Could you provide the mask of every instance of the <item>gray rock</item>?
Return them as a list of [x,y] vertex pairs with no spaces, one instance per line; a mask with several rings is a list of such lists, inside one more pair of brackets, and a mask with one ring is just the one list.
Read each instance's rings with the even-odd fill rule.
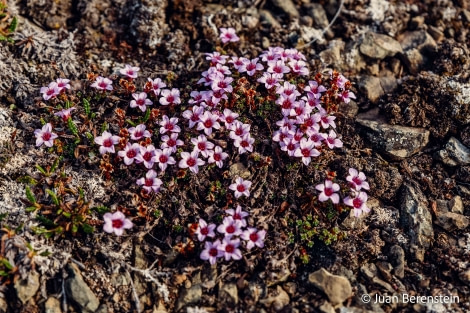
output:
[[378,275],[378,270],[375,264],[371,263],[369,263],[364,265],[360,268],[360,270],[361,272],[366,279],[370,281],[375,277]]
[[393,273],[395,276],[401,279],[404,278],[405,272],[404,274],[405,262],[405,254],[403,249],[398,245],[395,245],[390,248],[389,254],[389,258],[393,266],[394,266]]
[[7,303],[3,297],[0,297],[0,313],[5,313],[9,312],[8,308],[8,304]]
[[85,283],[77,266],[73,263],[69,263],[66,267],[69,276],[66,280],[65,285],[65,289],[68,297],[79,305],[83,312],[95,312],[98,308],[100,303],[98,299],[87,284]]
[[278,285],[276,290],[276,294],[265,299],[260,300],[260,302],[268,307],[272,307],[275,311],[279,311],[289,304],[290,300],[289,296],[285,290],[280,286]]
[[246,179],[250,177],[251,175],[251,173],[242,163],[238,162],[231,165],[229,169],[229,175],[233,178],[240,177],[244,179]]
[[[325,10],[323,5],[319,3],[310,3],[307,10],[307,14],[312,17],[313,21],[313,26],[316,28],[322,29],[322,30],[327,28],[329,24],[328,18]],[[333,37],[334,35],[333,31],[330,29],[328,29],[325,34],[329,38]]]
[[371,58],[376,59],[382,59],[393,56],[398,53],[402,53],[403,51],[400,43],[393,38],[389,36],[372,32],[367,32],[359,48],[361,53]]
[[395,90],[398,85],[397,80],[394,76],[381,76],[383,77],[379,77],[380,81],[380,84],[385,94],[386,93],[391,93]]
[[327,301],[325,301],[319,308],[320,311],[326,313],[335,313],[335,310],[333,306]]
[[46,302],[45,305],[45,313],[60,313],[62,312],[61,308],[61,304],[59,300],[54,297],[49,297]]
[[406,183],[402,186],[400,201],[400,221],[402,226],[410,237],[411,251],[415,259],[420,261],[424,261],[424,253],[430,246],[434,236],[432,224],[432,217],[428,207],[428,201],[416,183]]
[[428,55],[437,52],[437,45],[433,37],[424,30],[417,30],[419,31],[406,32],[400,35],[398,39],[404,52],[403,54],[405,63],[412,74],[417,74],[422,67],[429,61]]
[[178,311],[182,308],[187,305],[199,303],[201,299],[202,295],[202,288],[200,284],[196,284],[198,285],[194,285],[187,289],[185,288],[180,289],[180,294],[176,304],[176,311]]
[[457,229],[455,228],[462,230],[468,227],[469,223],[470,223],[469,218],[461,214],[459,214],[451,212],[444,212],[446,213],[438,214],[436,221],[435,219],[436,224],[444,228],[445,230],[450,231]]
[[391,272],[393,268],[391,264],[387,262],[383,261],[379,261],[375,263],[379,271],[383,278],[389,282],[393,281],[392,280],[392,276]]
[[335,305],[341,304],[352,295],[352,290],[351,285],[348,279],[342,276],[333,275],[327,271],[323,268],[315,272],[310,274],[308,280],[316,287],[325,293],[332,305],[337,306]]
[[220,282],[219,288],[218,299],[219,297],[219,302],[224,303],[229,303],[235,305],[238,303],[238,290],[236,284],[232,283],[224,283]]
[[457,166],[470,164],[470,150],[454,137],[451,137],[443,149],[437,152],[436,157],[440,160],[447,165],[452,166]]
[[299,18],[299,13],[296,7],[292,1],[290,0],[271,0],[271,3],[276,7],[282,11],[292,19],[293,18]]
[[391,125],[386,123],[384,118],[379,115],[379,108],[375,108],[367,112],[358,115],[356,121],[365,128],[365,134],[368,140],[379,150],[386,153],[390,158],[400,160],[411,156],[422,150],[427,144],[429,140],[429,131],[423,128],[416,128],[397,125]]
[[260,20],[260,16],[258,11],[255,6],[247,9],[241,17],[243,26],[248,30],[252,30],[258,26]]
[[164,37],[169,30],[168,24],[166,22],[166,9],[168,6],[168,0],[155,1],[147,0],[141,0],[138,5],[134,7],[134,12],[130,11],[129,14],[131,21],[129,27],[129,32],[138,43],[143,44],[152,50],[156,48],[160,44],[164,42]]
[[359,79],[359,84],[358,84],[361,91],[365,93],[367,97],[372,103],[376,103],[379,99],[380,97],[384,95],[384,91],[382,87],[381,82],[379,78],[374,76],[364,76]]
[[450,211],[454,213],[462,214],[464,213],[464,209],[462,199],[460,196],[455,196],[455,197],[451,199],[448,203],[448,207]]
[[458,274],[460,280],[470,286],[470,269],[468,269],[460,273],[459,272],[459,276]]
[[32,271],[27,277],[26,279],[19,279],[14,283],[14,287],[16,291],[18,297],[23,304],[25,304],[35,295],[38,290],[40,286],[39,280],[40,276],[36,271]]
[[280,24],[272,14],[270,11],[266,10],[261,10],[259,11],[261,23],[269,28],[282,28],[281,24]]
[[445,36],[443,32],[438,28],[434,26],[430,25],[428,27],[428,31],[429,33],[436,42],[441,42],[444,38]]

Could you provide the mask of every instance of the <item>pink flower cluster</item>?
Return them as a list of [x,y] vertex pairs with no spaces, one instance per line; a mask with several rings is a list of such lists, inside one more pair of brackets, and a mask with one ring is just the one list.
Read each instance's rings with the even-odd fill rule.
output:
[[40,92],[42,95],[44,100],[48,100],[55,97],[65,90],[65,89],[69,89],[71,88],[70,83],[69,85],[70,80],[62,78],[58,78],[55,82],[51,82],[47,87],[42,87],[40,88]]
[[[366,177],[363,172],[359,172],[353,168],[349,168],[349,176],[345,179],[349,182],[350,188],[350,194],[343,199],[343,203],[353,208],[355,217],[359,217],[363,212],[367,213],[371,210],[367,206],[367,192],[361,191],[362,189],[369,190],[369,184],[365,181]],[[334,204],[339,204],[340,200],[340,197],[338,193],[340,191],[340,187],[337,183],[333,183],[331,180],[327,179],[323,184],[319,184],[315,187],[320,193],[317,199],[322,202],[329,200]]]
[[[255,247],[263,248],[266,231],[257,229],[252,227],[247,227],[247,222],[245,218],[249,215],[247,212],[243,211],[241,207],[237,206],[236,210],[232,209],[226,210],[228,216],[224,217],[223,221],[220,225],[208,224],[205,220],[200,219],[195,233],[199,241],[206,243],[204,249],[199,256],[203,260],[208,260],[211,265],[215,264],[218,258],[223,258],[227,261],[232,260],[240,260],[242,257],[241,247],[243,246],[240,238],[244,241],[246,249],[250,250]],[[218,239],[212,242],[204,240],[208,238],[216,238],[216,229],[219,234],[224,236],[222,240]]]

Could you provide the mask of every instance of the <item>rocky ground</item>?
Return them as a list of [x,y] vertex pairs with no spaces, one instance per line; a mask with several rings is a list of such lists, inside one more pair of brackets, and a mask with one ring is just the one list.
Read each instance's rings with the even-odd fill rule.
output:
[[[470,51],[470,7],[466,0],[387,1],[383,0],[330,1],[298,0],[181,0],[35,1],[8,0],[8,13],[18,18],[18,27],[10,36],[10,42],[0,40],[0,190],[1,258],[15,265],[14,276],[3,263],[0,293],[0,312],[376,312],[470,312]],[[80,90],[90,72],[112,75],[125,64],[140,66],[142,77],[172,77],[175,86],[187,86],[207,68],[204,53],[216,50],[219,27],[234,27],[242,40],[225,52],[254,57],[270,46],[295,47],[305,54],[312,72],[335,69],[350,79],[357,99],[339,108],[337,123],[345,147],[323,160],[323,168],[344,177],[351,166],[364,172],[368,176],[370,213],[357,219],[344,211],[331,222],[344,236],[328,244],[315,237],[311,248],[300,237],[301,228],[293,222],[319,212],[312,185],[325,178],[326,173],[293,162],[286,156],[279,157],[274,146],[259,143],[256,156],[232,158],[225,169],[226,181],[238,176],[254,181],[253,198],[245,203],[257,225],[267,230],[266,247],[249,253],[239,262],[220,262],[213,267],[199,259],[200,246],[192,252],[187,226],[203,214],[213,214],[228,203],[205,198],[216,175],[208,171],[171,186],[159,198],[144,201],[121,184],[105,178],[96,161],[70,158],[61,165],[71,186],[82,188],[89,205],[127,208],[136,227],[121,238],[104,234],[98,220],[95,234],[46,238],[33,231],[39,222],[26,210],[25,177],[39,177],[35,165],[50,166],[54,161],[45,149],[36,148],[32,131],[40,127],[41,97],[38,89],[59,77],[70,77],[73,89]],[[403,295],[416,296],[458,296],[459,303],[374,303],[375,296]],[[269,139],[260,124],[254,133]],[[273,163],[261,166],[258,160],[269,157]],[[341,12],[330,28],[324,32],[340,7]],[[371,295],[372,301],[366,304],[363,295]],[[0,23],[2,31],[11,17]]]

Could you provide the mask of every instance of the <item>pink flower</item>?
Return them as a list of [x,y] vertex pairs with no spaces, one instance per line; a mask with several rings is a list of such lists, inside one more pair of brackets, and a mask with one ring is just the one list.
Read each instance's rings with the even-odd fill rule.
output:
[[223,114],[220,118],[221,121],[224,122],[226,127],[229,128],[232,124],[237,119],[239,115],[238,114],[231,111],[230,109],[226,108],[225,110],[224,108]]
[[280,146],[282,151],[286,151],[288,154],[288,155],[292,157],[295,156],[295,151],[301,146],[293,139],[295,138],[284,138],[284,140],[279,143]]
[[260,249],[264,247],[264,241],[266,233],[266,231],[264,230],[259,230],[259,231],[255,228],[249,228],[243,232],[240,237],[244,240],[248,241],[247,242],[247,249],[250,250],[257,245]]
[[191,141],[193,143],[194,147],[194,151],[200,152],[203,156],[203,157],[208,158],[210,151],[214,148],[214,144],[211,142],[207,141],[207,137],[203,135],[200,135],[196,138],[192,138]]
[[220,146],[217,146],[213,149],[215,150],[210,150],[209,153],[208,163],[216,163],[216,165],[220,168],[224,167],[223,166],[223,160],[225,160],[228,156],[228,154],[224,152]]
[[232,56],[231,61],[230,59],[229,63],[233,64],[234,68],[240,73],[241,73],[247,70],[246,69],[244,65],[249,62],[249,59],[242,57],[240,57]]
[[344,145],[343,144],[341,140],[336,138],[336,133],[332,130],[331,129],[325,141],[329,148],[331,149],[336,148],[334,147],[340,148]]
[[304,88],[304,91],[306,91],[308,96],[316,99],[320,99],[321,97],[321,93],[326,91],[327,89],[322,85],[317,85],[319,84],[315,81],[309,81],[309,85]]
[[185,152],[181,152],[181,157],[183,158],[179,161],[178,166],[181,168],[188,168],[193,172],[197,174],[198,172],[198,167],[204,165],[205,163],[202,159],[198,158],[198,152],[196,151],[192,151],[191,153]]
[[303,76],[307,76],[309,75],[309,71],[306,65],[306,62],[305,62],[301,60],[293,60],[288,63],[291,68],[293,73],[297,75]]
[[175,153],[177,151],[177,147],[180,146],[184,145],[184,143],[182,140],[178,139],[178,133],[171,133],[171,135],[169,136],[165,135],[161,137],[162,142],[160,146],[162,149],[167,148],[169,148],[171,152],[171,153]]
[[76,108],[74,107],[72,107],[67,109],[63,109],[60,111],[53,114],[61,117],[63,121],[67,121],[71,116],[71,111],[75,110]]
[[144,137],[149,138],[151,137],[151,133],[147,130],[145,124],[139,124],[138,126],[129,128],[128,131],[131,137],[129,137],[133,140],[140,140]]
[[258,63],[259,58],[255,58],[244,64],[244,66],[240,72],[246,72],[249,76],[253,76],[256,72],[256,71],[260,71],[264,69],[264,67],[262,64]]
[[100,76],[98,76],[93,84],[91,84],[91,87],[93,87],[99,90],[107,90],[112,91],[113,89],[112,82],[110,79]]
[[253,139],[249,133],[240,138],[236,138],[234,141],[234,146],[238,148],[239,155],[247,152],[253,152],[253,144],[255,140]]
[[167,85],[159,78],[157,78],[153,80],[150,78],[146,79],[151,83],[151,88],[156,97],[157,96],[160,94],[162,88],[165,88]]
[[233,236],[237,236],[241,235],[242,231],[241,229],[242,227],[242,223],[240,220],[236,220],[231,216],[226,216],[228,217],[224,217],[222,224],[221,224],[217,227],[217,231],[222,234],[227,238],[231,238]]
[[276,88],[276,93],[285,97],[295,96],[294,97],[294,99],[302,94],[297,90],[297,86],[286,81],[281,85]]
[[104,154],[108,152],[111,153],[115,153],[115,150],[114,145],[118,144],[121,137],[114,135],[107,131],[104,131],[101,136],[95,137],[94,142],[100,146],[99,150],[100,154]]
[[167,115],[163,115],[162,117],[162,121],[158,124],[161,125],[160,130],[160,134],[163,134],[167,132],[179,133],[181,130],[179,126],[177,125],[178,121],[178,118],[172,117],[174,118],[169,119]]
[[231,239],[226,237],[225,239],[224,237],[222,244],[217,248],[221,251],[222,251],[226,261],[228,261],[231,259],[235,260],[239,260],[243,257],[242,256],[240,249],[238,248],[240,244],[240,239]]
[[335,116],[329,115],[327,115],[326,113],[322,115],[321,118],[320,122],[323,128],[326,129],[331,126],[332,128],[336,128],[336,125],[334,121],[336,118]]
[[249,216],[249,214],[247,212],[243,211],[240,205],[237,205],[236,209],[229,209],[225,212],[232,216],[233,220],[239,220],[241,223],[242,227],[246,227],[247,223],[245,219],[245,217]]
[[237,36],[234,28],[220,28],[220,33],[219,37],[224,44],[228,42],[235,42],[239,41],[240,38]]
[[318,200],[322,202],[327,201],[329,198],[335,204],[339,204],[339,196],[336,192],[340,190],[340,186],[338,184],[334,183],[330,180],[325,180],[325,184],[318,184],[315,188],[319,191],[321,191],[320,196],[319,194]]
[[367,213],[371,211],[370,210],[366,205],[367,199],[368,198],[366,193],[364,192],[357,192],[359,193],[355,193],[354,197],[349,197],[349,196],[344,199],[344,204],[353,207],[355,217],[359,217],[363,212]]
[[221,244],[220,240],[217,240],[213,243],[212,243],[208,241],[205,242],[205,247],[203,251],[201,252],[200,257],[203,260],[209,260],[210,265],[212,265],[216,264],[217,258],[224,256],[224,252],[220,249]]
[[203,242],[206,238],[207,237],[215,237],[215,234],[214,229],[217,227],[215,226],[217,225],[213,224],[208,225],[205,220],[201,219],[199,219],[198,227],[195,233],[197,236],[199,241]]
[[59,78],[57,80],[56,78],[56,83],[59,90],[59,92],[60,92],[65,89],[70,89],[71,87],[69,83],[70,81],[69,79]]
[[60,91],[56,82],[51,82],[48,87],[41,87],[40,92],[42,95],[43,93],[43,98],[44,100],[48,100],[56,96],[60,93]]
[[144,165],[147,169],[151,169],[156,161],[157,161],[156,156],[156,150],[154,146],[153,145],[149,145],[145,147],[141,146],[140,150],[140,154],[139,154],[134,158],[136,159],[136,163],[144,163]]
[[250,195],[250,191],[249,190],[252,184],[252,182],[247,180],[242,179],[241,177],[237,177],[234,183],[229,186],[229,189],[234,191],[235,197],[238,198],[243,195],[247,197],[251,196]]
[[43,144],[48,147],[52,147],[53,146],[53,142],[58,136],[58,135],[52,132],[52,126],[49,122],[42,127],[42,129],[36,129],[34,133],[36,137],[36,146],[38,147],[42,145]]
[[261,77],[257,79],[258,82],[264,84],[266,89],[270,89],[276,86],[279,86],[279,81],[280,79],[278,74],[276,74],[265,72]]
[[230,132],[229,137],[234,140],[240,139],[241,138],[247,134],[249,134],[250,128],[251,128],[250,124],[245,124],[237,120],[230,126]]
[[166,89],[161,91],[161,97],[159,100],[160,104],[165,106],[168,105],[180,104],[181,102],[180,96],[180,92],[177,88],[173,88],[170,90]]
[[147,94],[144,92],[142,92],[138,94],[133,92],[132,97],[135,99],[130,102],[130,107],[132,108],[139,107],[139,109],[143,112],[145,112],[147,107],[145,107],[153,104],[151,100],[147,98]]
[[229,77],[225,77],[221,79],[216,79],[212,81],[211,89],[214,91],[218,91],[231,93],[233,91],[233,87],[231,85],[233,78]]
[[308,166],[311,161],[311,157],[316,157],[320,155],[320,152],[316,149],[314,148],[315,146],[313,142],[310,139],[302,138],[300,142],[300,145],[294,154],[297,157],[301,157],[304,164]]
[[167,167],[168,164],[172,165],[176,163],[175,159],[171,156],[172,150],[171,152],[171,148],[164,148],[163,150],[157,149],[156,150],[155,159],[158,164],[161,171],[165,171]]
[[128,77],[129,78],[133,79],[137,78],[138,74],[136,73],[141,69],[138,67],[133,67],[127,64],[126,64],[124,69],[120,69],[120,73],[123,75]]
[[216,63],[225,64],[227,59],[230,57],[226,55],[221,55],[220,52],[214,52],[212,53],[205,53],[206,56],[206,60],[210,60],[212,64],[213,63],[216,64]]
[[348,90],[343,90],[339,95],[339,96],[344,103],[348,104],[350,101],[350,99],[356,99],[356,97],[354,93]]
[[275,74],[278,74],[282,76],[285,74],[290,72],[290,68],[284,64],[284,61],[280,60],[276,60],[278,61],[269,61],[268,63],[268,67],[267,72]]
[[212,134],[212,128],[219,129],[220,129],[220,125],[218,122],[218,116],[208,111],[205,111],[203,115],[200,117],[200,121],[198,123],[197,130],[204,130],[204,133],[208,136]]
[[133,163],[135,158],[139,155],[141,146],[139,144],[135,143],[133,144],[127,143],[126,147],[122,150],[118,152],[118,155],[124,159],[124,164],[129,165]]
[[142,178],[138,179],[136,183],[139,185],[149,193],[153,192],[158,193],[160,190],[160,188],[163,183],[160,179],[156,177],[157,175],[156,171],[152,169],[150,169],[146,174],[145,178]]
[[282,115],[285,116],[289,116],[291,111],[294,107],[295,101],[296,103],[295,95],[286,96],[284,95],[280,95],[278,99],[276,100],[276,104],[279,104],[281,107]]
[[191,110],[185,110],[182,114],[183,117],[189,121],[189,128],[191,128],[195,126],[200,120],[200,116],[204,113],[204,108],[200,106],[194,105]]
[[368,190],[370,189],[369,184],[364,180],[366,180],[366,176],[363,172],[359,172],[355,169],[353,168],[349,168],[349,177],[348,175],[346,179],[349,183],[350,181],[351,188],[357,191],[364,189]]
[[128,220],[122,212],[118,211],[117,211],[113,213],[105,213],[103,217],[104,221],[104,223],[103,230],[108,233],[115,233],[115,235],[120,236],[124,233],[124,229],[129,229],[133,227],[133,223],[132,223],[129,218]]

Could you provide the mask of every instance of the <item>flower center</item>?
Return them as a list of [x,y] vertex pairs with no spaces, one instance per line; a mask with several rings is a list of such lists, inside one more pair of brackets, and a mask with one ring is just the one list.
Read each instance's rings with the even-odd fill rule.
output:
[[97,85],[103,89],[106,89],[107,85],[105,82],[101,82]]
[[229,225],[226,229],[226,232],[230,234],[234,233],[235,231],[235,227],[233,225]]
[[243,130],[241,128],[237,128],[235,131],[235,133],[237,136],[241,136],[243,134]]
[[225,118],[226,123],[230,123],[229,124],[233,122],[234,120],[234,118],[230,116],[229,116]]
[[127,157],[130,158],[134,158],[136,155],[136,151],[132,149],[133,150],[129,150],[126,154]]
[[197,114],[193,114],[191,117],[191,121],[195,122],[199,120],[199,116]]
[[333,194],[333,190],[330,188],[325,188],[324,191],[325,195],[329,197]]
[[221,159],[221,155],[219,154],[214,154],[214,160],[216,161],[220,161]]
[[167,145],[170,147],[172,147],[176,145],[176,141],[172,139],[170,139],[167,141]]
[[213,124],[212,120],[207,120],[204,122],[204,126],[207,128],[210,128],[214,125]]
[[136,102],[138,106],[140,106],[144,105],[145,102],[144,99],[138,99]]
[[201,228],[200,232],[201,234],[206,236],[207,234],[208,236],[209,231],[207,227],[203,227],[205,228]]
[[104,139],[103,146],[107,148],[108,148],[112,146],[113,144],[112,140],[110,139],[106,139],[105,141]]
[[251,233],[249,237],[250,240],[254,242],[255,242],[257,241],[259,237],[257,233]]
[[149,187],[153,186],[153,179],[147,179],[149,178],[145,179],[145,186]]
[[209,255],[213,257],[216,257],[218,254],[218,250],[215,248],[211,248],[209,251]]
[[237,191],[242,192],[244,192],[246,189],[244,185],[238,185],[237,187]]
[[354,208],[359,208],[361,207],[363,203],[362,202],[359,198],[355,198],[353,201],[353,204]]
[[197,146],[199,150],[204,151],[206,148],[206,144],[202,142],[199,142]]
[[190,158],[187,160],[187,164],[191,167],[194,167],[192,166],[196,165],[196,160],[194,158]]
[[51,133],[47,132],[45,133],[43,133],[42,138],[44,141],[48,141],[51,137]]
[[306,148],[302,149],[301,148],[301,152],[304,157],[310,157],[310,150]]
[[134,137],[139,138],[143,136],[143,133],[139,131],[137,131],[134,133]]
[[167,100],[169,103],[173,103],[175,99],[174,96],[169,96],[168,95]]
[[149,152],[145,152],[144,156],[143,154],[143,159],[146,161],[150,161],[152,157],[152,154]]
[[291,108],[291,101],[287,99],[284,101],[283,102],[281,107],[283,108],[281,109],[287,109]]
[[168,161],[168,157],[165,155],[161,155],[159,158],[160,163],[166,163]]
[[233,253],[235,249],[234,246],[229,244],[229,246],[228,244],[225,248],[225,251],[228,253]]
[[250,144],[246,141],[245,140],[241,141],[240,145],[244,148],[248,147],[249,145]]
[[361,179],[358,178],[360,177],[355,176],[357,177],[355,177],[351,180],[357,185],[361,185],[362,183]]
[[253,63],[249,63],[246,68],[248,70],[246,71],[251,71],[255,69],[256,67]]
[[166,129],[168,130],[172,130],[174,127],[174,125],[170,123],[167,123],[165,126]]
[[55,94],[55,90],[54,89],[50,89],[47,91],[47,95],[51,95]]
[[112,227],[115,228],[122,228],[124,223],[123,222],[121,219],[113,219],[112,222]]
[[240,215],[241,214],[236,213],[233,215],[233,219],[236,220],[241,220],[242,219]]
[[293,151],[295,149],[295,145],[293,143],[289,143],[287,146],[287,149],[291,151]]

